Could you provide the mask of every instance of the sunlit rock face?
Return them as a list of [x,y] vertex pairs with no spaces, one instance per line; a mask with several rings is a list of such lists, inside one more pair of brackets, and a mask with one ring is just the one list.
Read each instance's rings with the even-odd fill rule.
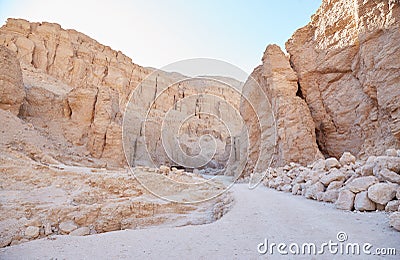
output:
[[[161,163],[176,164],[164,150],[169,142],[175,138],[179,138],[179,146],[174,148],[192,157],[200,152],[201,136],[206,135],[202,140],[207,143],[212,143],[215,151],[208,166],[216,168],[221,167],[228,160],[232,141],[231,135],[237,135],[241,128],[241,122],[236,120],[229,130],[220,122],[232,122],[237,113],[240,100],[240,89],[241,83],[235,80],[218,77],[216,81],[203,79],[190,83],[182,83],[178,87],[165,91],[171,85],[187,78],[177,73],[169,73],[139,66],[133,63],[131,59],[120,52],[103,45],[83,34],[74,30],[64,30],[60,25],[52,23],[33,23],[20,19],[8,19],[7,23],[0,29],[0,45],[5,46],[4,50],[17,57],[22,67],[22,76],[10,70],[14,77],[6,82],[15,88],[12,102],[6,101],[12,96],[4,94],[1,101],[4,106],[10,103],[16,104],[10,110],[33,123],[35,127],[42,128],[65,141],[85,149],[83,153],[100,160],[110,166],[125,166],[128,160],[130,164],[152,165]],[[130,152],[126,159],[123,148],[122,135],[123,117],[130,97],[139,85],[142,101],[154,102],[155,106],[151,114],[155,119],[156,125],[146,132],[142,124],[148,112],[145,105],[141,106],[137,114],[143,116],[129,128],[130,139],[125,148]],[[194,90],[204,86],[215,96],[214,100],[197,98],[192,106],[180,101],[186,97],[196,94]],[[179,124],[179,132],[168,134],[164,143],[160,138],[163,117],[156,117],[166,114],[169,110],[172,114],[164,126],[168,130],[176,129],[171,127]],[[220,81],[227,82],[236,87],[228,87]],[[203,111],[213,115],[200,115]],[[191,120],[181,121],[191,115]],[[145,141],[144,134],[148,137]]]
[[243,88],[243,96],[249,100],[243,100],[241,106],[241,112],[249,130],[250,142],[250,159],[246,167],[246,172],[251,171],[255,167],[254,172],[259,172],[263,171],[270,166],[282,166],[291,162],[295,162],[303,164],[310,163],[322,157],[316,143],[313,121],[306,103],[298,93],[297,75],[290,66],[288,58],[277,45],[269,45],[266,50],[262,59],[263,64],[255,69],[246,83]]
[[326,155],[338,157],[345,151],[349,151],[358,156],[363,157],[373,154],[380,154],[388,148],[393,147],[399,147],[400,137],[400,111],[399,107],[400,87],[400,9],[398,1],[346,0],[325,0],[312,18],[310,23],[304,27],[296,31],[286,44],[286,48],[290,56],[290,62],[298,77],[301,91],[309,108],[314,121],[318,144],[322,152]]

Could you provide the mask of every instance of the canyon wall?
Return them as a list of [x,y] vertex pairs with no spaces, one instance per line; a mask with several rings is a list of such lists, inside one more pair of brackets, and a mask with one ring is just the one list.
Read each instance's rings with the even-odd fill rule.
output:
[[[268,46],[262,59],[262,65],[256,68],[243,88],[244,96],[248,95],[253,106],[245,105],[246,101],[242,100],[241,112],[250,131],[251,149],[251,157],[246,168],[249,172],[256,166],[255,173],[271,166],[281,166],[293,162],[305,165],[321,157],[339,157],[345,152],[350,152],[362,159],[370,155],[382,155],[387,148],[400,148],[400,9],[398,1],[324,0],[309,24],[295,32],[286,44],[287,56],[275,45]],[[272,110],[265,109],[266,103],[271,103]],[[277,137],[271,138],[274,130]],[[254,118],[257,113],[259,122]],[[276,123],[271,123],[272,118]]]
[[[212,164],[217,168],[227,161],[229,154],[235,154],[234,161],[246,164],[246,173],[263,171],[270,166],[280,166],[294,162],[306,165],[322,157],[339,157],[347,151],[362,159],[370,155],[382,154],[387,148],[398,148],[400,144],[400,111],[399,107],[400,85],[400,10],[398,1],[324,0],[309,24],[295,32],[286,44],[287,56],[275,45],[268,46],[262,59],[262,65],[256,68],[243,87],[241,105],[236,91],[223,91],[224,87],[218,80],[205,79],[168,88],[173,83],[187,79],[184,75],[159,71],[134,64],[127,56],[99,43],[87,36],[74,30],[64,30],[58,24],[46,23],[32,23],[19,19],[9,19],[6,25],[0,28],[0,45],[7,47],[3,55],[16,55],[22,69],[22,84],[20,73],[8,59],[1,61],[11,70],[2,72],[1,108],[10,110],[15,114],[63,142],[68,142],[74,147],[80,147],[80,154],[102,160],[109,165],[120,166],[125,164],[125,156],[123,152],[122,127],[125,107],[134,90],[138,90],[137,103],[147,107],[154,101],[153,118],[150,129],[157,129],[161,131],[145,131],[139,117],[131,117],[128,142],[128,161],[132,164],[146,164],[153,159],[143,155],[148,150],[157,163],[172,163],[163,149],[180,150],[183,155],[194,155],[201,151],[200,137],[206,135],[215,140],[216,154]],[[216,98],[192,100],[194,105],[182,105],[181,100],[199,94],[192,90],[197,87],[205,93],[211,93]],[[172,130],[176,124],[181,124],[179,142],[171,134],[163,144],[161,129]],[[199,112],[205,112],[218,116],[201,116],[202,123],[184,119],[188,117],[201,117]],[[237,108],[248,126],[240,133],[241,123],[236,114]],[[175,119],[163,125],[164,117],[169,110],[170,117]],[[219,121],[230,122],[236,120],[229,130]],[[136,113],[143,118],[145,110],[139,109]],[[207,146],[212,140],[202,139]]]
[[29,120],[38,127],[49,128],[50,133],[62,131],[63,137],[74,145],[85,146],[93,157],[105,159],[110,165],[123,165],[124,159],[120,135],[122,116],[121,112],[126,104],[130,92],[142,78],[152,71],[141,67],[132,63],[131,59],[121,53],[99,43],[85,35],[74,30],[64,30],[58,24],[48,23],[33,23],[20,19],[8,19],[6,24],[0,30],[0,43],[15,53],[21,64],[26,92],[26,97],[19,115]]
[[[248,171],[256,167],[255,172],[259,172],[270,166],[282,166],[294,162],[304,164],[310,163],[322,157],[321,153],[317,147],[313,120],[306,103],[302,98],[296,95],[298,91],[297,77],[290,65],[289,61],[278,45],[270,45],[266,48],[262,60],[263,64],[255,69],[246,83],[243,88],[243,96],[247,97],[248,101],[243,100],[241,110],[243,116],[247,126],[250,130],[250,149],[251,159],[246,167]],[[250,111],[248,102],[256,112]],[[256,113],[258,120],[252,119]],[[258,165],[254,164],[258,157]]]
[[[1,109],[7,105],[12,112],[63,142],[68,142],[74,147],[81,147],[82,155],[100,159],[110,166],[121,166],[126,164],[122,141],[122,124],[125,108],[132,93],[141,81],[140,91],[149,103],[173,83],[188,78],[177,73],[169,73],[139,66],[133,63],[131,59],[120,52],[103,45],[85,35],[74,30],[63,30],[60,25],[52,23],[33,23],[20,19],[8,19],[6,24],[0,28],[0,45],[7,47],[11,55],[16,55],[22,69],[22,82],[20,72],[12,70],[17,64],[5,64],[11,69],[1,74],[4,79],[2,84],[9,84],[2,89]],[[141,152],[147,152],[141,133],[141,122],[130,129],[131,142],[128,146],[142,144],[142,148],[130,158],[130,163],[140,163],[146,165],[150,162],[143,159]],[[187,96],[193,87],[186,84],[159,102],[157,109],[161,114],[173,108],[172,103],[184,98],[185,88]],[[189,122],[182,133],[188,141],[183,141],[182,146],[193,147],[198,139],[204,132],[194,122]],[[217,163],[224,161],[225,148],[228,138],[225,130],[216,128],[213,134],[220,146]],[[157,156],[160,162],[173,164],[162,151],[160,136],[150,136],[156,144],[151,147],[149,152]],[[220,96],[237,107],[240,98],[227,94]],[[221,92],[221,85],[208,80],[208,87]],[[187,107],[179,110],[182,116],[194,113]],[[203,125],[213,125],[215,120],[203,118]],[[220,108],[215,104],[212,114],[221,113]],[[200,102],[198,106],[199,111],[207,105]],[[226,110],[221,107],[223,116],[229,116]],[[14,95],[8,95],[6,91],[12,91]],[[155,128],[161,129],[160,121]],[[170,122],[172,125],[179,122]]]
[[295,32],[285,45],[290,57],[290,61],[299,78],[300,90],[307,103],[314,121],[318,144],[322,152],[327,156],[339,157],[343,152],[348,151],[362,158],[371,155],[381,154],[389,147],[399,147],[400,137],[400,8],[399,1],[347,0],[324,0],[309,24]]

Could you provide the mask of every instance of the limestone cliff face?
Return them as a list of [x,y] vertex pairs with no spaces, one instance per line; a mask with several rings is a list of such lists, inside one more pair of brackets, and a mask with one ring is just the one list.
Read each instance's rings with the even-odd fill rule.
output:
[[[255,161],[259,155],[256,172],[264,171],[269,165],[269,161],[274,166],[281,166],[293,162],[305,164],[310,163],[322,157],[315,140],[314,124],[307,106],[304,100],[295,94],[298,92],[297,77],[295,73],[290,66],[288,58],[277,45],[269,45],[266,50],[262,59],[263,64],[255,69],[246,83],[243,88],[243,96],[248,98],[248,102],[244,101],[241,108],[241,112],[246,122],[250,132],[250,155],[251,159],[246,167],[249,170],[255,167]],[[254,111],[250,109],[249,105],[250,103]]]
[[[109,165],[120,166],[126,164],[122,144],[122,118],[129,98],[140,82],[146,78],[146,82],[139,87],[144,101],[149,103],[172,83],[186,78],[178,73],[157,72],[148,77],[155,70],[142,67],[133,63],[131,59],[123,54],[99,43],[87,36],[74,30],[63,30],[60,25],[51,23],[33,23],[20,19],[8,19],[7,23],[0,29],[0,45],[7,47],[10,55],[15,54],[21,64],[26,97],[23,103],[24,91],[13,96],[4,93],[1,104],[15,104],[11,109],[17,114],[22,103],[20,115],[35,125],[58,137],[66,138],[72,145],[85,147],[92,157],[105,160]],[[182,143],[183,149],[190,154],[198,140],[198,136],[204,133],[204,128],[208,129],[219,120],[203,118],[202,126],[196,126],[196,122],[189,122],[180,130],[185,139]],[[171,92],[158,102],[156,110],[161,114],[173,108],[173,103],[178,102],[191,92],[192,87],[183,84],[179,90]],[[162,153],[163,145],[158,134],[149,138],[151,146],[149,152],[156,156],[160,162],[168,162],[166,155]],[[220,150],[217,160],[224,161],[224,153],[228,140],[226,132],[222,127],[215,129],[213,135],[219,140]],[[202,111],[208,106],[212,106],[212,111],[207,111],[216,115],[220,114],[227,121],[230,113],[216,102],[212,104],[198,102],[197,110]],[[17,86],[23,91],[21,72],[0,73],[4,75],[14,76],[9,81],[11,85],[1,89],[13,92]],[[144,145],[140,121],[130,130],[132,149],[139,144]],[[129,160],[133,163],[149,164],[141,156],[146,152],[145,147],[139,147]],[[228,92],[220,95],[222,99],[227,100],[235,106],[239,106],[239,95],[231,96]],[[187,106],[174,111],[179,111],[179,118],[184,118],[195,111]],[[221,93],[222,87],[212,84],[207,87],[214,88]],[[138,115],[143,115],[144,108],[149,104],[145,103]],[[12,69],[19,64],[14,63],[6,66]],[[161,122],[154,127],[161,128]],[[170,122],[171,126],[179,122]],[[62,135],[55,134],[62,130]]]
[[380,154],[389,147],[399,147],[400,141],[400,5],[398,1],[391,0],[383,1],[361,0],[325,0],[308,25],[296,31],[286,44],[286,48],[290,56],[290,61],[299,78],[300,88],[310,110],[315,124],[315,129],[319,146],[325,155],[338,157],[347,150],[361,157],[374,154]]
[[11,112],[16,115],[18,114],[24,98],[25,97],[25,93],[23,85],[22,74],[20,66],[15,54],[8,50],[7,48],[0,46],[0,108]]
[[[0,44],[15,52],[22,66],[25,67],[24,78],[27,94],[22,115],[26,117],[32,117],[50,120],[60,120],[60,126],[64,132],[64,136],[75,145],[85,145],[91,154],[96,158],[108,159],[111,164],[121,165],[124,160],[120,138],[122,111],[130,93],[142,78],[152,71],[132,63],[131,59],[121,53],[101,44],[81,33],[71,30],[64,30],[58,24],[46,23],[33,23],[20,19],[8,19],[7,23],[0,30]],[[109,149],[116,149],[112,154],[108,153]],[[114,138],[118,132],[119,138]]]

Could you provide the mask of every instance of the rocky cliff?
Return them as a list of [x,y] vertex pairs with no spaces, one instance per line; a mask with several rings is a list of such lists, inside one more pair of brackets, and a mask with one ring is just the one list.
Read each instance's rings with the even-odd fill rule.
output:
[[[258,164],[255,172],[264,171],[269,165],[274,166],[282,166],[294,162],[305,164],[310,163],[322,157],[316,143],[313,120],[306,103],[302,98],[297,95],[298,90],[297,75],[290,66],[288,58],[277,45],[269,45],[266,50],[262,59],[263,64],[255,69],[246,83],[243,88],[243,95],[248,100],[243,100],[241,110],[242,115],[247,123],[246,125],[250,130],[250,150],[251,158],[246,167],[247,171],[251,171],[256,166],[255,161],[258,156]],[[257,120],[251,119],[255,115],[257,116]],[[254,109],[255,113],[251,110]]]
[[329,1],[325,0],[308,25],[296,31],[286,44],[287,51],[290,55],[290,61],[299,78],[300,91],[308,106],[315,124],[318,144],[322,152],[326,155],[338,157],[345,151],[349,151],[358,156],[363,157],[374,154],[381,154],[389,147],[399,147],[400,141],[400,111],[399,107],[400,87],[400,5],[398,1],[346,0]]
[[[288,57],[275,45],[268,46],[262,59],[262,65],[256,68],[243,88],[244,96],[248,95],[254,108],[246,105],[246,101],[242,100],[241,112],[250,130],[251,152],[251,158],[246,169],[250,171],[257,165],[256,172],[268,167],[273,152],[272,166],[281,166],[293,161],[305,165],[321,157],[321,153],[327,157],[332,156],[338,158],[345,152],[351,152],[361,159],[371,155],[381,155],[387,148],[400,147],[400,20],[399,1],[324,0],[309,24],[295,32],[286,44]],[[267,103],[271,103],[272,111],[264,109]],[[261,123],[254,120],[254,109]],[[272,131],[276,131],[276,138],[271,138]],[[275,124],[268,123],[274,116]]]
[[[84,148],[82,153],[101,160],[111,166],[121,166],[125,164],[122,140],[122,121],[125,108],[130,96],[138,84],[142,82],[140,91],[148,102],[160,95],[169,85],[186,77],[180,74],[157,71],[134,64],[130,58],[121,53],[99,43],[87,36],[74,30],[63,30],[60,25],[51,23],[33,23],[20,19],[8,19],[7,23],[0,29],[0,43],[10,51],[8,55],[16,55],[22,67],[23,86],[20,71],[13,69],[17,64],[5,64],[12,69],[0,74],[5,78],[2,84],[9,84],[2,89],[2,108],[6,106],[16,114],[59,139],[61,143],[67,142],[76,147]],[[152,148],[146,147],[141,134],[141,124],[140,122],[131,129],[131,145],[143,144],[139,151],[145,152],[148,148],[150,153],[159,157],[159,161],[172,164],[165,153],[161,151],[163,147],[159,141],[159,136],[151,136],[151,143],[156,143]],[[190,95],[189,90],[194,87],[185,85],[159,102],[157,109],[161,114],[173,108],[173,103],[183,99],[185,94]],[[182,134],[188,141],[183,141],[183,146],[192,147],[204,131],[193,123],[188,123]],[[228,138],[225,129],[215,129],[214,137],[218,140],[220,149],[216,159],[217,163],[223,163]],[[143,154],[135,152],[130,159],[131,163],[149,164],[149,160],[143,160]],[[227,94],[220,96],[237,107],[239,103],[239,97]],[[228,117],[227,110],[213,105],[212,114],[221,113]],[[185,117],[195,111],[185,107],[179,111],[181,117]],[[214,125],[213,119],[202,118],[204,126]],[[216,89],[221,93],[221,84],[211,84],[207,87]],[[198,109],[210,105],[198,103]],[[15,95],[8,95],[5,91],[15,91]],[[234,81],[236,85],[240,86],[240,82]],[[161,128],[160,124],[156,127]]]

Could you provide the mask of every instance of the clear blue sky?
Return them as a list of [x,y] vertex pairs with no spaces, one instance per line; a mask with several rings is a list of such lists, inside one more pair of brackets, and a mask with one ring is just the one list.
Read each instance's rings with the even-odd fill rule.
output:
[[24,0],[0,0],[0,23],[4,24],[8,17],[21,18],[37,22],[46,21],[59,23],[65,29],[75,29],[86,34],[100,42],[124,53],[139,65],[160,68],[170,63],[183,59],[204,57],[218,59],[234,64],[249,73],[259,64],[265,47],[272,42],[282,46],[295,30],[307,24],[311,16],[321,4],[321,0],[238,0],[157,0],[90,1]]

